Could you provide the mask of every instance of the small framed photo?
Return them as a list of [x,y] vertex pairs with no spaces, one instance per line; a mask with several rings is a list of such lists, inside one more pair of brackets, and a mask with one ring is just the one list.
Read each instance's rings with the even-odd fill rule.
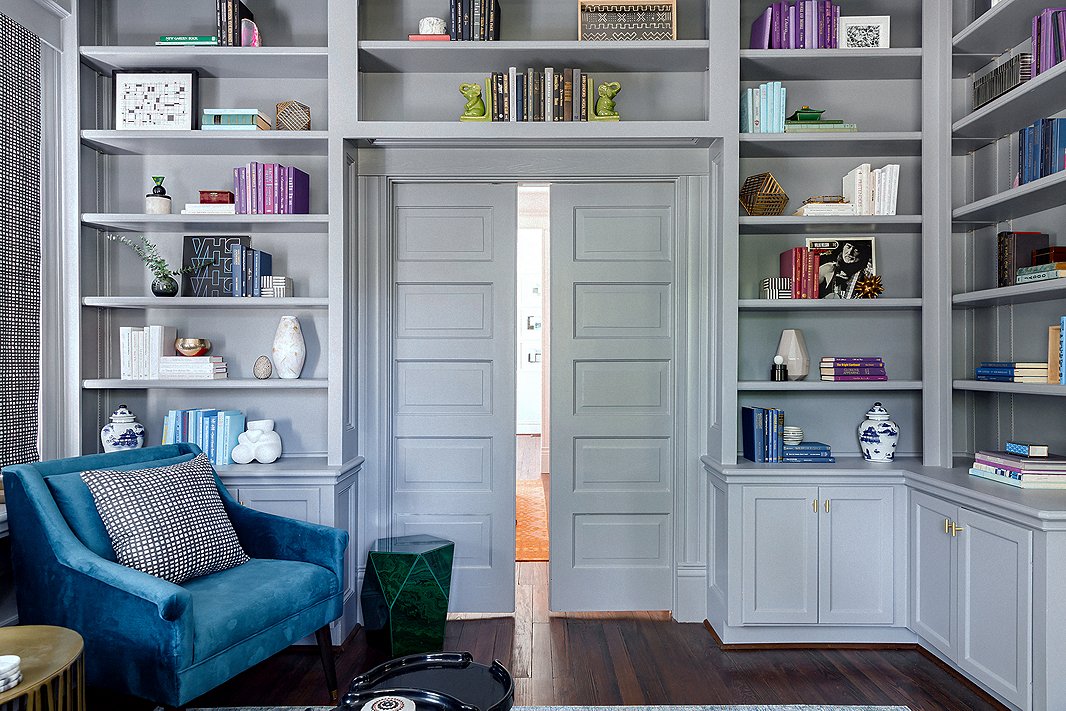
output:
[[818,298],[827,299],[847,299],[854,298],[855,287],[859,280],[877,274],[875,256],[875,241],[873,237],[850,237],[846,238],[830,239],[807,238],[806,244],[812,255],[816,255],[819,263],[818,276]]
[[199,108],[198,83],[198,72],[194,70],[116,70],[113,74],[114,98],[114,130],[193,130],[197,128]]
[[890,48],[890,16],[843,16],[839,18],[838,33],[838,47],[857,49]]

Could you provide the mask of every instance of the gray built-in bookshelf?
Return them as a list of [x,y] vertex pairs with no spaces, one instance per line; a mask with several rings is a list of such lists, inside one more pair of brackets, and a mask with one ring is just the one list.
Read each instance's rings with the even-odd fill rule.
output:
[[[287,453],[276,465],[225,469],[221,476],[247,501],[352,531],[344,636],[355,624],[359,573],[369,540],[390,530],[390,379],[390,193],[394,181],[632,179],[683,176],[704,251],[692,251],[691,430],[675,511],[676,617],[737,622],[716,617],[715,588],[739,595],[723,518],[734,500],[715,498],[698,457],[723,483],[808,481],[902,486],[902,475],[862,461],[854,429],[874,400],[883,402],[903,431],[898,464],[966,486],[962,456],[1013,436],[1044,441],[1066,451],[1064,387],[974,383],[972,366],[980,360],[1045,360],[1046,330],[1066,309],[1058,282],[995,289],[996,232],[1002,229],[1050,231],[1066,218],[1066,172],[1015,189],[1018,128],[1064,109],[1061,66],[972,114],[967,100],[971,73],[1027,38],[1030,18],[1048,3],[1031,0],[953,0],[842,0],[845,15],[891,15],[891,50],[761,50],[748,48],[749,28],[766,1],[678,0],[677,42],[577,43],[574,0],[504,0],[500,42],[408,42],[420,17],[447,14],[445,0],[249,1],[268,46],[259,49],[151,47],[160,33],[213,31],[214,2],[159,3],[142,0],[73,0],[77,29],[67,35],[66,75],[78,81],[66,105],[78,119],[67,135],[82,148],[66,177],[69,264],[79,276],[68,280],[70,418],[66,446],[71,453],[98,451],[98,430],[117,403],[126,401],[148,427],[153,444],[168,409],[220,404],[277,421]],[[149,234],[176,261],[184,233],[247,234],[296,282],[296,298],[275,301],[151,298],[148,275],[130,253],[103,239],[108,231]],[[195,68],[201,72],[201,106],[255,106],[271,116],[276,101],[296,98],[312,108],[313,132],[228,134],[112,131],[110,71],[131,68]],[[458,84],[510,66],[578,66],[623,83],[619,123],[461,123]],[[757,282],[777,272],[779,253],[813,236],[874,235],[886,294],[873,301],[762,301]],[[145,216],[141,207],[153,175],[163,175],[177,206],[198,189],[228,187],[233,166],[260,159],[296,165],[312,175],[312,214],[287,216]],[[148,323],[176,326],[183,335],[209,337],[230,364],[231,380],[202,384],[122,382],[116,373],[118,328]],[[740,408],[745,405],[778,406],[813,439],[832,445],[837,467],[738,464]],[[738,133],[738,98],[743,90],[774,79],[787,83],[789,111],[805,103],[859,124],[860,132],[842,135]],[[881,383],[768,382],[769,366],[782,328],[802,328],[811,355],[884,355],[891,380]],[[842,176],[862,162],[901,164],[897,215],[794,218],[791,214],[806,196],[840,193]],[[310,353],[301,381],[251,380],[251,364],[269,348],[277,319],[291,312],[303,323]],[[770,170],[792,198],[785,217],[748,217],[738,206],[738,187],[746,176]],[[894,641],[913,627],[907,600],[907,504],[896,506],[897,532]],[[849,641],[824,631],[818,639],[791,631],[749,640]],[[1037,499],[1006,491],[1017,511]],[[721,610],[739,610],[740,597],[722,597]],[[993,501],[996,487],[980,485],[978,499]]]

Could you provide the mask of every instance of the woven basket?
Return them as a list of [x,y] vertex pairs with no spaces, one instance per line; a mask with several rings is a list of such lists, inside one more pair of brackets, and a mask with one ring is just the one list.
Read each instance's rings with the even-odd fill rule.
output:
[[276,130],[307,131],[311,130],[311,112],[309,107],[298,101],[286,101],[276,104]]
[[789,198],[780,185],[771,173],[767,172],[754,175],[746,179],[740,191],[740,202],[749,216],[779,216],[783,214]]

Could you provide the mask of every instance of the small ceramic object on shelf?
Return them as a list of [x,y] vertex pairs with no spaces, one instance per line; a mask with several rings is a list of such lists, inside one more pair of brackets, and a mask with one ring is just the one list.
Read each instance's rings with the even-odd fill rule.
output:
[[283,316],[278,325],[272,347],[272,361],[279,378],[284,379],[298,379],[303,369],[306,357],[306,348],[299,320],[294,316]]
[[447,26],[444,18],[434,17],[426,17],[419,20],[418,31],[420,35],[447,34]]
[[803,441],[804,433],[801,428],[793,426],[785,426],[782,431],[782,437],[785,444],[790,445],[798,445]]
[[171,197],[167,195],[163,183],[166,177],[162,176],[153,176],[154,186],[151,193],[145,196],[145,214],[167,215],[172,213],[172,201]]
[[873,407],[866,413],[866,419],[861,422],[858,428],[859,443],[865,460],[875,462],[893,462],[898,443],[900,432],[898,425],[890,419],[890,415],[885,409],[880,402],[875,402]]
[[777,354],[783,358],[787,367],[788,381],[799,381],[805,379],[809,372],[809,357],[802,331],[798,329],[786,329],[782,331],[777,350]]
[[826,111],[823,109],[813,109],[808,106],[802,106],[801,108],[796,110],[787,120],[794,121],[820,121],[822,114]]
[[460,84],[459,90],[466,100],[460,122],[483,122],[491,120],[485,97],[492,95],[487,91],[489,80],[486,80],[486,88],[484,94],[481,84],[474,82]]
[[175,340],[175,350],[181,355],[189,357],[194,357],[206,355],[211,349],[212,345],[210,340],[202,338],[179,338]]
[[152,281],[151,290],[154,296],[161,297],[173,297],[177,296],[180,290],[180,283],[172,276],[166,275],[157,277]]
[[101,431],[101,442],[106,453],[136,449],[143,447],[144,443],[145,429],[140,423],[136,421],[136,417],[125,404],[120,404],[110,417],[111,422],[103,427]]
[[282,451],[282,442],[279,434],[273,430],[275,425],[274,420],[259,420],[248,422],[244,433],[238,434],[238,442],[231,454],[231,459],[237,464],[248,464],[254,460],[264,464],[271,464],[281,457]]
[[788,370],[783,356],[779,355],[775,355],[771,369],[771,375],[770,380],[773,382],[780,382],[787,381],[788,377]]
[[272,376],[273,368],[271,361],[266,355],[261,355],[255,362],[253,366],[253,374],[256,379],[263,380],[269,379]]
[[604,82],[599,85],[597,92],[598,95],[588,117],[590,121],[619,121],[620,117],[619,113],[616,109],[616,103],[614,99],[621,90],[621,84],[618,82]]

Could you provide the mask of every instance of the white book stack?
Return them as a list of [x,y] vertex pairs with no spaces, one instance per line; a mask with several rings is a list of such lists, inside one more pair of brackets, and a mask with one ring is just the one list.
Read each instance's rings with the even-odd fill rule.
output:
[[803,204],[794,214],[797,216],[850,216],[856,214],[856,206],[850,202],[844,203],[818,203],[816,202]]
[[160,359],[174,353],[174,344],[176,337],[176,328],[150,325],[142,328],[119,327],[120,378],[124,380],[147,380],[160,378]]
[[179,356],[169,356],[161,359],[160,366],[160,378],[168,380],[215,380],[228,378],[228,367],[221,356],[197,356],[193,357]]
[[870,164],[863,164],[850,171],[842,180],[843,194],[846,200],[855,206],[855,215],[895,215],[897,202],[900,165],[890,164],[878,169],[872,169]]
[[193,215],[199,214],[206,215],[232,215],[236,214],[236,205],[231,203],[214,203],[210,204],[198,203],[187,203],[181,213]]

